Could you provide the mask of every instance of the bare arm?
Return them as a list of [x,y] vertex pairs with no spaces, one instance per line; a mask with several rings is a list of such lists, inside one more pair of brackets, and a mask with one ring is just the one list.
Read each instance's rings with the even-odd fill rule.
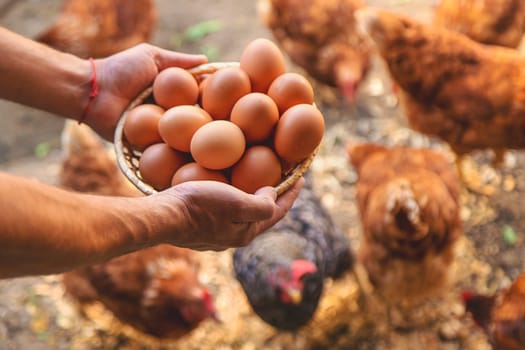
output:
[[264,188],[256,195],[250,195],[225,184],[214,182],[189,182],[151,196],[137,198],[109,197],[81,194],[67,191],[35,181],[6,174],[0,172],[0,207],[2,211],[0,218],[0,278],[64,272],[83,265],[101,262],[128,252],[162,243],[167,243],[199,250],[219,250],[248,244],[253,238],[282,218],[295,200],[302,185],[302,180],[298,185],[275,201],[275,191],[270,188]]
[[[82,114],[89,98],[93,68],[90,62],[70,54],[60,52],[0,27],[0,47],[2,51],[0,62],[0,97],[69,118],[78,119]],[[99,94],[95,99],[84,121],[106,139],[112,140],[114,129],[119,118],[131,101],[142,91],[151,84],[158,72],[168,67],[175,66],[187,68],[208,62],[204,55],[192,55],[166,50],[147,44],[141,44],[134,47],[95,62]]]
[[77,194],[46,185],[36,181],[0,173],[0,207],[2,211],[0,218],[0,278],[31,274],[53,273],[67,270],[83,264],[97,262],[150,245],[154,244],[148,226],[142,202],[132,198],[105,197]]
[[91,68],[89,62],[69,54],[62,53],[0,27],[0,46],[2,50],[2,57],[0,61],[0,97],[65,116],[79,116],[88,98],[90,87]]
[[[0,173],[0,278],[63,272],[82,265],[100,262],[119,255],[156,244],[165,243],[201,250],[219,250],[248,244],[253,238],[282,218],[293,203],[302,185],[302,180],[292,189],[278,198],[272,188],[263,188],[255,195],[250,195],[226,184],[205,181],[185,183],[148,197],[134,198],[106,197],[69,192],[34,181]],[[71,55],[58,52],[0,27],[0,97],[67,117],[78,118],[84,109],[91,89],[90,81],[93,71],[90,62]],[[94,130],[110,141],[118,119],[131,100],[151,83],[160,70],[173,66],[188,68],[206,62],[206,56],[190,55],[164,50],[145,43],[109,57],[95,61],[99,91],[85,120]]]

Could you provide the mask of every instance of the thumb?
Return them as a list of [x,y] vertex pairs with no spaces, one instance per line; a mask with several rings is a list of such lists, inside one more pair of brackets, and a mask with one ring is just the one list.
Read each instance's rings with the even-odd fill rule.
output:
[[257,190],[254,195],[259,196],[267,197],[274,201],[277,199],[277,193],[274,187],[269,186],[265,186]]
[[236,222],[254,222],[266,220],[272,217],[274,213],[277,194],[273,187],[268,186],[260,189],[253,195],[248,195],[250,198],[238,213]]
[[209,62],[205,55],[198,55],[182,53],[177,52],[163,49],[159,49],[158,53],[155,58],[155,60],[158,70],[161,71],[167,68],[172,67],[178,67],[186,69],[202,64]]

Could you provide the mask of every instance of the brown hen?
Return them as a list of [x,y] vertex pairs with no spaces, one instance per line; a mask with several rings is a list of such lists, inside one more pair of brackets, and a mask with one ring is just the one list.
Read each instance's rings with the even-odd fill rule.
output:
[[487,44],[505,46],[515,48],[519,45],[525,31],[525,3],[521,0],[441,0],[437,5],[434,12],[434,24],[456,31],[465,35],[478,42]]
[[149,41],[157,21],[157,13],[153,0],[94,0],[90,1],[74,0],[65,0],[61,12],[53,25],[43,33],[36,38],[36,40],[62,51],[71,53],[81,57],[105,57],[133,46],[140,43]]
[[354,101],[356,90],[363,79],[370,65],[370,48],[363,35],[356,30],[353,14],[355,10],[362,7],[363,3],[359,0],[259,0],[259,12],[263,22],[270,30],[283,49],[294,63],[302,68],[312,77],[322,83],[339,88],[348,101]]
[[359,258],[368,272],[370,281],[390,304],[400,302],[409,305],[438,294],[448,283],[452,264],[454,260],[454,245],[462,233],[462,224],[460,219],[459,186],[455,170],[441,154],[428,149],[418,149],[398,147],[388,148],[378,145],[366,144],[348,145],[348,153],[350,160],[358,175],[357,188],[357,203],[360,214],[363,236],[359,251]]
[[407,17],[381,10],[369,8],[357,12],[356,17],[360,25],[376,43],[380,54],[384,59],[397,86],[401,104],[412,128],[422,133],[438,137],[447,142],[456,153],[461,156],[477,149],[492,149],[496,154],[495,163],[501,161],[506,149],[525,149],[525,59],[516,50],[495,46],[484,45],[475,42],[463,35],[446,29],[425,25]]
[[[160,338],[176,339],[190,332],[204,319],[215,316],[215,309],[210,292],[202,285],[198,278],[199,263],[195,252],[169,245],[159,245],[113,259],[104,263],[85,267],[63,274],[63,283],[67,293],[82,305],[94,302],[100,302],[122,322],[130,325],[146,334]],[[65,152],[60,174],[60,185],[71,190],[105,195],[136,196],[140,195],[138,191],[131,187],[98,137],[89,127],[68,121],[62,135],[63,145]]]
[[482,295],[465,292],[463,298],[467,310],[472,316],[477,324],[483,328],[494,348],[498,350],[521,350],[525,348],[525,273],[519,276],[512,284],[509,288],[503,289],[492,295]]

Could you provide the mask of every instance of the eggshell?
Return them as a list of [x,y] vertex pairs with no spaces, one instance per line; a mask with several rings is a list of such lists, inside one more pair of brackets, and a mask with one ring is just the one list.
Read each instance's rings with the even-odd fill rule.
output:
[[281,117],[276,127],[274,138],[274,147],[278,155],[283,159],[291,162],[300,161],[306,158],[315,150],[322,140],[325,125],[323,116],[319,110],[314,106],[309,104],[299,104],[288,109]]
[[268,94],[275,102],[279,110],[280,114],[284,113],[288,108],[298,104],[313,104],[314,100],[314,92],[312,87],[308,80],[300,74],[289,72],[290,73],[285,73],[276,78],[271,84],[268,90]]
[[177,170],[174,175],[171,182],[172,186],[185,182],[190,181],[197,181],[206,180],[217,181],[225,183],[229,183],[225,175],[222,171],[218,170],[212,170],[205,168],[201,166],[196,162],[192,162],[184,165]]
[[137,150],[142,150],[148,146],[162,141],[161,137],[158,130],[158,124],[165,110],[159,106],[152,104],[142,104],[128,111],[126,117],[123,128],[124,135],[129,143]]
[[262,93],[250,93],[239,99],[232,109],[230,120],[241,128],[248,142],[260,142],[268,138],[272,132],[279,119],[279,112],[276,104],[269,96]]
[[250,79],[252,87],[252,91],[266,93],[273,80],[285,72],[285,61],[284,57],[276,44],[269,40],[264,38],[260,38],[252,41],[246,46],[241,54],[240,61],[240,66],[248,75]]
[[217,71],[207,78],[203,87],[201,99],[203,108],[215,119],[222,120],[228,119],[235,103],[243,96],[251,92],[251,86],[249,77],[243,70],[238,67],[227,67]]
[[179,168],[188,162],[188,158],[187,154],[176,151],[164,143],[159,143],[150,146],[144,150],[139,160],[139,171],[143,180],[157,190],[162,190],[168,188],[171,184],[172,177]]
[[197,103],[202,107],[202,96],[203,90],[208,81],[209,74],[204,76],[202,76],[199,82],[199,94]]
[[231,176],[231,181],[232,185],[248,193],[253,193],[260,188],[266,186],[276,186],[281,181],[281,166],[280,161],[276,154],[269,147],[258,145],[248,148],[245,152],[242,158],[232,167]]
[[159,121],[158,127],[160,135],[165,142],[174,149],[185,152],[190,152],[190,147],[191,139],[196,131],[204,124],[213,121],[211,117],[206,111],[199,107],[194,105],[184,105],[182,106],[176,106],[167,110]]
[[160,72],[156,77],[153,84],[153,95],[156,103],[165,108],[169,108],[180,105],[191,105],[196,103],[198,98],[199,88],[196,80],[190,72],[178,67],[170,67]]
[[216,120],[203,125],[197,130],[193,136],[190,146],[191,154],[197,163],[205,168],[217,170],[230,167],[240,159],[245,149],[246,142],[242,130],[236,125],[230,121]]

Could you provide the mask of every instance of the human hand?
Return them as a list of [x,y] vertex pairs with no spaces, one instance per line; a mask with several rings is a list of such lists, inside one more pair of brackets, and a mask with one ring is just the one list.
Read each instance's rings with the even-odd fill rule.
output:
[[89,112],[84,120],[86,124],[90,125],[94,130],[107,140],[112,141],[115,127],[120,117],[128,105],[139,93],[152,84],[153,80],[161,70],[174,66],[184,68],[189,68],[208,62],[205,55],[192,55],[165,50],[149,44],[141,44],[134,47],[103,59],[95,61],[97,73],[97,82],[99,89],[99,94],[94,100]]
[[[146,198],[152,201],[151,206],[164,208],[162,219],[159,224],[163,225],[161,241],[184,247],[199,250],[222,250],[233,247],[245,246],[249,243],[259,234],[271,227],[285,215],[294,202],[304,184],[304,179],[300,178],[290,189],[277,198],[275,189],[271,187],[264,187],[258,190],[254,195],[248,194],[232,186],[218,182],[208,181],[196,181],[183,183]],[[174,202],[179,204],[174,207]]]

